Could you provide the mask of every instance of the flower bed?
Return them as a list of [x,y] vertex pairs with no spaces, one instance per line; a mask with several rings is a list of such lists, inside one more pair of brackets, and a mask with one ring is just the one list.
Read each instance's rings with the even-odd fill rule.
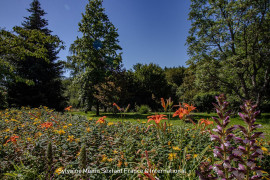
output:
[[[28,179],[76,179],[80,178],[89,179],[148,179],[158,178],[161,179],[198,179],[198,174],[206,173],[204,165],[217,164],[221,162],[219,158],[214,156],[213,152],[219,144],[219,142],[211,141],[209,135],[214,133],[206,126],[212,123],[208,120],[201,120],[198,125],[190,124],[183,126],[169,126],[166,117],[161,115],[148,117],[150,122],[155,122],[151,125],[145,124],[133,124],[129,122],[119,122],[115,123],[106,121],[106,117],[95,119],[88,119],[82,116],[73,116],[70,114],[62,114],[51,110],[45,107],[35,109],[23,108],[21,110],[15,109],[8,109],[0,112],[0,136],[2,140],[0,148],[0,179],[5,178],[20,177]],[[265,158],[261,161],[255,163],[263,169],[262,174],[264,177],[269,169],[269,155],[267,147],[261,147]],[[174,114],[183,117],[183,109]],[[215,171],[210,171],[209,174],[216,175]],[[264,145],[257,141],[258,145]],[[230,143],[233,147],[234,142]]]

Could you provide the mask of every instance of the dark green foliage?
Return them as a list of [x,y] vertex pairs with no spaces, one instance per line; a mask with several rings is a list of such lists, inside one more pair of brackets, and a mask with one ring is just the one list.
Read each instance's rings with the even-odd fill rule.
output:
[[80,151],[79,161],[80,163],[80,168],[85,169],[86,168],[87,158],[86,153],[86,149],[85,145],[83,145]]
[[201,93],[197,94],[194,98],[194,104],[196,104],[197,110],[199,110],[201,112],[205,112],[209,113],[214,110],[213,108],[213,104],[212,104],[215,100],[215,96],[219,95],[218,94],[217,92],[210,92],[206,93]]
[[169,94],[169,98],[170,96],[174,102],[178,102],[179,100],[176,95],[177,91],[177,90],[183,83],[185,75],[185,72],[186,68],[182,66],[183,67],[178,67],[168,68],[166,67],[164,68],[166,80],[168,84],[170,90]]
[[50,141],[47,147],[47,153],[46,151],[47,159],[47,163],[48,167],[51,167],[53,160],[53,158],[52,145]]
[[[62,95],[63,91],[61,83],[61,76],[63,65],[59,61],[57,62],[58,57],[56,56],[62,47],[61,42],[57,36],[52,36],[46,26],[48,25],[47,20],[42,18],[46,13],[41,9],[40,4],[38,0],[34,0],[31,4],[28,10],[31,14],[30,16],[25,18],[27,20],[22,23],[23,29],[28,30],[35,30],[39,31],[49,37],[54,38],[54,41],[50,42],[45,42],[43,47],[45,50],[45,55],[46,59],[42,57],[26,56],[23,61],[18,61],[15,70],[17,75],[20,77],[31,81],[32,85],[27,84],[23,82],[11,81],[7,83],[8,95],[8,101],[10,106],[26,106],[37,107],[43,105],[59,110],[63,109],[64,105],[64,99]],[[25,37],[23,33],[17,32],[20,36]],[[25,40],[28,40],[27,36]]]
[[169,95],[169,90],[164,71],[161,67],[155,64],[151,63],[147,65],[148,64],[141,64],[139,63],[133,66],[134,72],[134,78],[135,82],[137,85],[135,89],[134,89],[136,96],[136,103],[139,105],[146,104],[150,106],[153,110],[157,110],[160,106],[160,98],[167,98]]

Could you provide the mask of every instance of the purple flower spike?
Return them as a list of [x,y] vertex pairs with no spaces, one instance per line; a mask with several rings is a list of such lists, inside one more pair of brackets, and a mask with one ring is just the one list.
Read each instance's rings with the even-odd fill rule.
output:
[[[217,113],[219,118],[212,117],[215,122],[217,123],[217,127],[212,131],[217,133],[211,135],[211,141],[217,141],[218,144],[213,151],[215,157],[220,159],[222,162],[213,166],[213,170],[216,172],[217,178],[222,180],[233,179],[243,180],[244,178],[249,179],[260,179],[262,175],[260,169],[256,165],[255,159],[263,157],[263,152],[261,147],[257,146],[256,139],[264,136],[262,132],[252,132],[262,126],[255,123],[256,119],[254,118],[261,112],[256,110],[257,105],[252,105],[251,101],[245,101],[244,105],[239,107],[242,109],[242,113],[238,113],[241,119],[245,122],[247,126],[246,128],[240,125],[236,125],[232,127],[227,128],[227,126],[230,122],[229,118],[230,112],[226,108],[228,107],[228,103],[224,94],[219,95],[221,96],[216,97],[218,104],[214,104]],[[243,138],[238,137],[233,133],[235,129],[239,129],[242,133]],[[203,177],[210,180],[214,176],[211,176],[210,170],[208,175],[204,175]],[[236,144],[235,146],[232,142],[233,139]],[[254,176],[253,172],[258,173]]]

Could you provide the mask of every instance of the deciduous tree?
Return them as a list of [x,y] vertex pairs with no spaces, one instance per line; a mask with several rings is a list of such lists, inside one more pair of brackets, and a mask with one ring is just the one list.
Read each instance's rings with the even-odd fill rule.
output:
[[197,67],[196,70],[196,81],[199,86],[208,83],[217,84],[221,90],[226,93],[230,93],[236,96],[240,99],[254,99],[259,105],[264,98],[264,95],[269,87],[270,73],[269,49],[270,31],[270,14],[269,10],[270,4],[269,0],[252,0],[242,1],[220,0],[191,0],[191,10],[189,14],[189,18],[192,22],[187,43],[189,46],[189,54],[192,56],[188,63],[195,63]]

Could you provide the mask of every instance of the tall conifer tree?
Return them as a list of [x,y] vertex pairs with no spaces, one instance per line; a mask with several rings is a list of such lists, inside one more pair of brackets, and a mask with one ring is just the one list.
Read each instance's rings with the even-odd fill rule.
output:
[[110,22],[108,17],[105,13],[105,11],[102,7],[102,0],[89,0],[89,2],[86,6],[86,10],[80,23],[79,24],[79,30],[82,34],[82,37],[78,37],[71,46],[70,49],[72,56],[68,57],[70,67],[72,70],[74,77],[74,82],[79,83],[81,87],[80,96],[83,103],[89,107],[91,107],[94,103],[96,106],[96,114],[99,115],[99,109],[100,103],[98,99],[93,95],[97,95],[98,91],[95,90],[94,86],[98,85],[104,82],[106,78],[112,74],[111,72],[118,70],[122,61],[121,54],[117,52],[122,49],[118,44],[118,36],[117,30],[114,25]]
[[46,54],[47,59],[41,58],[37,58],[32,56],[26,57],[25,61],[20,61],[15,72],[24,78],[31,80],[35,85],[29,85],[25,83],[21,82],[13,82],[9,83],[8,88],[8,100],[10,105],[19,106],[26,106],[37,107],[43,105],[60,110],[63,108],[63,101],[61,80],[61,76],[63,65],[59,62],[57,62],[57,55],[62,48],[62,43],[58,37],[51,35],[51,31],[47,27],[48,23],[49,22],[42,17],[47,13],[42,9],[38,0],[33,0],[28,11],[31,15],[29,17],[25,17],[25,21],[22,23],[24,30],[38,30],[42,32],[48,36],[52,36],[56,38],[54,42],[45,44]]

